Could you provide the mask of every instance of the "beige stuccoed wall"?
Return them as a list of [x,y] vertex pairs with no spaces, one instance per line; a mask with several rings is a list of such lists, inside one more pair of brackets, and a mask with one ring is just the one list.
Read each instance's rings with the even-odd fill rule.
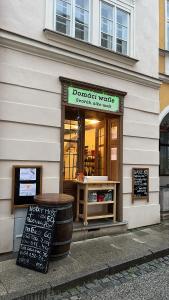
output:
[[[124,220],[127,220],[130,228],[156,223],[160,222],[160,210],[158,200],[158,193],[159,189],[158,180],[158,166],[159,162],[158,141],[159,136],[158,123],[158,114],[159,110],[158,95],[158,89],[156,89],[121,79],[84,68],[46,59],[17,51],[8,49],[1,47],[1,69],[0,78],[2,82],[0,85],[0,117],[1,121],[0,126],[0,160],[0,225],[1,235],[0,252],[4,252],[4,246],[7,251],[11,251],[13,246],[13,216],[11,212],[12,170],[12,165],[25,164],[38,164],[43,166],[43,192],[58,192],[59,188],[60,135],[61,113],[61,85],[59,80],[59,76],[63,76],[93,84],[102,85],[109,88],[122,90],[127,92],[124,102],[123,147],[123,206]],[[131,190],[132,186],[131,177],[131,171],[134,166],[142,166],[150,168],[150,202],[138,201],[132,204],[131,199]]]
[[[126,80],[122,80],[127,69],[152,76],[158,76],[158,20],[156,16],[158,12],[158,0],[153,0],[147,1],[135,1],[135,56],[139,61],[132,64],[124,63],[112,59],[102,64],[94,60],[89,63],[84,63],[84,56],[77,56],[75,61],[67,58],[64,51],[61,56],[50,52],[53,48],[46,49],[44,54],[40,53],[40,47],[47,47],[42,44],[35,45],[35,41],[29,39],[25,40],[18,36],[10,35],[6,38],[5,46],[0,47],[0,152],[0,253],[12,251],[13,247],[14,216],[11,212],[12,182],[12,166],[22,164],[30,165],[34,164],[43,166],[43,192],[59,192],[60,144],[61,109],[61,85],[58,76],[62,76],[127,92],[124,102],[123,141],[123,219],[128,221],[129,228],[132,228],[160,222],[159,191],[159,176],[158,172],[159,158],[158,146],[159,138],[158,116],[159,112],[159,95],[158,84],[154,83],[152,78],[146,78],[143,86],[140,74],[125,75]],[[55,41],[48,40],[43,31],[46,21],[45,0],[36,0],[12,1],[0,0],[0,26],[5,30],[26,36],[32,39],[39,40],[55,46]],[[131,200],[132,184],[131,177],[132,167],[140,167],[146,167],[150,168],[150,202],[138,201],[132,204]],[[116,65],[124,67],[117,74],[113,69]],[[37,55],[31,53],[36,48]],[[12,44],[10,39],[18,40]],[[96,6],[99,0],[94,0]],[[3,46],[3,38],[0,42]]]
[[[159,12],[159,0],[138,1],[132,0],[123,0],[120,4],[123,2],[129,4],[129,6],[134,7],[133,21],[134,34],[130,31],[130,40],[132,40],[132,45],[134,45],[133,56],[139,60],[131,69],[132,69],[138,72],[144,73],[150,76],[157,76],[159,69],[158,60],[157,60],[159,45],[159,20],[158,16]],[[52,12],[54,0],[26,0],[22,1],[18,0],[0,0],[0,28],[20,34],[50,44],[55,45],[55,42],[46,39],[43,29],[46,27],[54,30],[53,19],[54,12]],[[93,25],[94,27],[96,22],[99,23],[99,10],[100,0],[93,0],[96,21]],[[98,26],[94,30],[93,35],[91,35],[91,39],[95,44],[99,42],[100,37],[99,35]],[[51,21],[47,21],[49,17]]]

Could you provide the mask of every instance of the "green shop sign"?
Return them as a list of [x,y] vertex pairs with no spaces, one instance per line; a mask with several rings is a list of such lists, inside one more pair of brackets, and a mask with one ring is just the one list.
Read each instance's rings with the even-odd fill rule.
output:
[[120,98],[117,96],[111,96],[105,93],[99,93],[88,90],[76,88],[74,87],[68,87],[68,103],[70,104],[82,106],[95,109],[113,112],[119,112],[119,108]]

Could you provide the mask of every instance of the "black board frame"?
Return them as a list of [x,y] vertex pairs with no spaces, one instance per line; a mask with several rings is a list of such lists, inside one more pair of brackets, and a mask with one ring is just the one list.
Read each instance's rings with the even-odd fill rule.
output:
[[[22,234],[21,242],[16,261],[16,265],[26,268],[43,273],[47,273],[48,271],[49,262],[55,227],[55,224],[57,216],[57,208],[39,205],[30,205],[27,210],[27,214],[23,231],[23,236]],[[36,212],[37,208],[40,211],[39,214],[40,220],[34,218],[30,220],[31,216],[32,218],[33,210],[36,217],[38,216],[38,211]],[[45,210],[45,215],[46,213],[47,219],[46,226],[43,224],[45,223],[44,218],[44,213],[40,212]],[[50,215],[49,210],[53,212],[52,218]],[[39,225],[38,221],[44,225],[42,226]],[[54,220],[48,219],[50,217]],[[33,245],[37,243],[39,245]],[[44,251],[44,256],[42,255]],[[48,245],[45,243],[48,242]],[[51,225],[49,229],[49,225]],[[37,225],[36,223],[37,220]]]
[[[42,192],[42,166],[40,165],[14,165],[12,171],[12,214],[15,207],[16,208],[26,208],[30,205],[31,205],[35,204],[34,200],[34,196],[19,196],[19,188],[21,183],[26,183],[30,184],[32,183],[36,183],[36,195],[41,194]],[[36,180],[20,180],[20,170],[23,169],[36,169]]]
[[[135,200],[147,200],[148,203],[149,201],[149,168],[141,168],[137,167],[139,168],[132,168],[132,202],[133,204]],[[138,196],[134,193],[135,179],[134,175],[135,171],[136,171],[139,170],[146,171],[147,173],[147,196],[140,196],[140,195]]]

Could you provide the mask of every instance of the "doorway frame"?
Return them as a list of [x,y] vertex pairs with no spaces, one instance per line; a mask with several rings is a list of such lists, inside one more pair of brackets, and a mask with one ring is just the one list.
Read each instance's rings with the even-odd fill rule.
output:
[[69,86],[71,86],[83,89],[87,89],[96,92],[101,93],[103,92],[113,96],[119,96],[120,102],[119,112],[112,112],[96,109],[90,109],[91,111],[102,112],[106,114],[119,116],[120,134],[119,138],[120,140],[120,147],[119,149],[120,153],[119,158],[119,179],[120,183],[117,187],[117,221],[122,222],[123,220],[123,199],[122,195],[123,187],[123,125],[124,103],[124,98],[127,94],[127,92],[117,90],[89,83],[83,82],[68,78],[59,76],[59,79],[61,83],[61,120],[60,143],[61,147],[60,158],[60,169],[59,188],[59,192],[63,194],[63,174],[64,170],[63,165],[64,140],[64,131],[65,109],[67,107],[71,107],[84,109],[85,108],[67,103],[68,95],[67,91]]

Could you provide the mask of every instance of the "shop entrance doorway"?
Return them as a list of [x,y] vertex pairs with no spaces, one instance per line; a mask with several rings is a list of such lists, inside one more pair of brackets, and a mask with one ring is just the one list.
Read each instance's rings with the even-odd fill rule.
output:
[[169,112],[163,119],[161,122],[160,127],[160,202],[161,218],[169,218]]
[[74,211],[74,220],[76,217],[76,206],[77,184],[76,180],[79,173],[88,176],[108,176],[108,180],[120,181],[121,156],[120,145],[120,134],[121,130],[120,125],[120,116],[109,114],[107,113],[73,108],[69,106],[65,107],[64,126],[63,151],[62,158],[63,156],[62,173],[63,192],[75,196]]

